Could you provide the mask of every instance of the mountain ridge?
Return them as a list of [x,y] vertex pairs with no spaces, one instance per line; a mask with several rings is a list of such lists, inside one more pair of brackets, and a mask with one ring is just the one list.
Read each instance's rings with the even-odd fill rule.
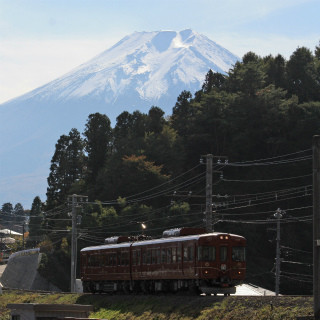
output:
[[129,88],[138,93],[140,99],[152,104],[156,103],[164,95],[168,95],[169,86],[181,82],[193,92],[199,89],[204,80],[205,74],[210,68],[214,71],[224,73],[239,59],[226,50],[206,37],[189,29],[178,32],[172,31],[152,32],[137,32],[125,37],[113,46],[105,51],[62,76],[9,102],[33,99],[35,98],[40,101],[46,101],[51,97],[61,102],[91,95],[95,97],[103,96],[105,102],[115,106],[118,96],[122,94]]

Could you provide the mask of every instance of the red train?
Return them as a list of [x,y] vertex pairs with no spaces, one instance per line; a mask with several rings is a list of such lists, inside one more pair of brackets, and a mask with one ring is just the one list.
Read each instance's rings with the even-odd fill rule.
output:
[[209,294],[223,293],[227,295],[235,292],[235,286],[244,280],[246,271],[245,250],[246,241],[244,237],[238,235],[223,233],[205,233],[205,229],[195,228],[182,228],[165,231],[162,238],[149,240],[132,239],[128,237],[115,237],[106,239],[107,244],[98,246],[88,247],[81,250],[81,276],[84,292],[122,292],[127,293],[132,292],[136,293],[173,292],[184,290]]

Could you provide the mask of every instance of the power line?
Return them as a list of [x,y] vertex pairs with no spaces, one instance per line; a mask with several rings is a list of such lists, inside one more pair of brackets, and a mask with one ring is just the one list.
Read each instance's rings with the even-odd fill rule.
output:
[[279,178],[269,179],[263,179],[249,180],[245,180],[227,179],[223,178],[222,181],[229,182],[272,182],[277,181],[290,180],[302,178],[309,177],[313,176],[311,175],[313,174],[308,174],[306,175],[290,177]]

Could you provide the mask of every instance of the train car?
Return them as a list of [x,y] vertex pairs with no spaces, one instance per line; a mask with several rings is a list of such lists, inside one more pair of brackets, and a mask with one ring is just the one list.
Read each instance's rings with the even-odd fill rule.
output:
[[135,240],[123,237],[109,239],[108,243],[103,245],[85,248],[81,250],[81,279],[83,283],[84,292],[116,292],[121,291],[127,293],[131,292],[138,293],[175,292],[183,290],[208,294],[222,293],[227,295],[235,292],[235,286],[244,280],[246,269],[245,252],[246,240],[241,236],[232,234],[215,232],[206,234],[204,229],[182,228],[165,231],[161,239]]

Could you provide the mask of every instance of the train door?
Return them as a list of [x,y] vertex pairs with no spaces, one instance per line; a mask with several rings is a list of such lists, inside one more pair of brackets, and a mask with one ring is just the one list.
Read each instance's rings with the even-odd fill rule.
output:
[[197,255],[197,246],[195,242],[192,244],[193,250],[193,264],[192,262],[193,268],[193,275],[195,278],[198,274],[198,269],[197,260],[198,262]]
[[221,280],[226,277],[227,277],[230,271],[231,266],[229,256],[231,247],[226,244],[221,244],[219,250],[220,266],[220,270],[222,278]]
[[142,272],[141,267],[141,248],[135,247],[133,247],[132,254],[132,259],[131,257],[132,264],[131,262],[132,268],[132,276],[133,280],[136,280],[140,278]]
[[116,252],[108,252],[107,257],[107,270],[108,278],[110,278],[110,275],[114,275],[117,271],[117,256]]
[[183,267],[182,271],[183,275],[189,278],[194,276],[196,274],[195,269],[195,244],[191,242],[185,242],[183,245]]

